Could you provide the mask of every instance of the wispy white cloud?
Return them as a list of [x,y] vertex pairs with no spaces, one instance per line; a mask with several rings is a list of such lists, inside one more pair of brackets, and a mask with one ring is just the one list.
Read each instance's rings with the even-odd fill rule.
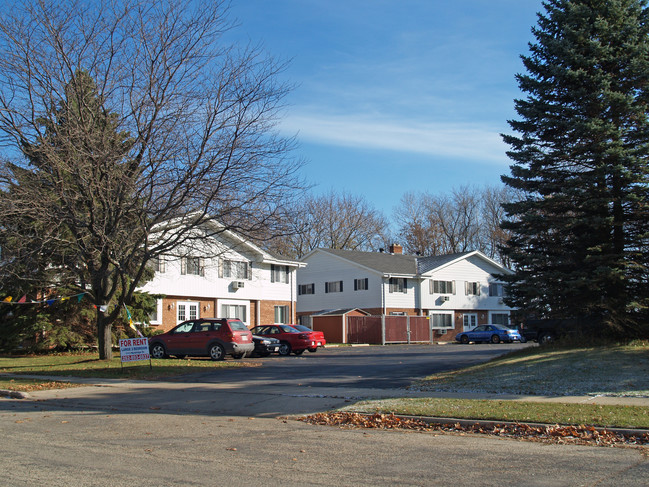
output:
[[300,140],[330,145],[377,150],[388,150],[398,152],[422,154],[437,158],[472,160],[477,163],[494,164],[502,164],[508,160],[504,152],[508,149],[500,137],[498,128],[468,123],[420,123],[410,120],[388,120],[357,115],[346,116],[301,114],[287,117],[282,123],[282,130],[288,133],[297,134]]

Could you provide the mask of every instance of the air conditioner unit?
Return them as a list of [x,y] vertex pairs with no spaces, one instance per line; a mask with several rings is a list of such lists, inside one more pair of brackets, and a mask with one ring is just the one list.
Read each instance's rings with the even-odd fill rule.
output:
[[236,289],[244,288],[245,284],[243,281],[233,281],[233,288]]
[[442,296],[442,301],[449,301],[450,299],[450,297],[448,296]]

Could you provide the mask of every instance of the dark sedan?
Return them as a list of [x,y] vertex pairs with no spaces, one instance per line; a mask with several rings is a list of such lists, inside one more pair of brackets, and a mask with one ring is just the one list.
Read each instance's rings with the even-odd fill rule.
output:
[[280,345],[280,341],[278,339],[270,337],[262,337],[257,335],[253,335],[254,349],[253,354],[260,357],[266,357],[273,353],[279,352]]

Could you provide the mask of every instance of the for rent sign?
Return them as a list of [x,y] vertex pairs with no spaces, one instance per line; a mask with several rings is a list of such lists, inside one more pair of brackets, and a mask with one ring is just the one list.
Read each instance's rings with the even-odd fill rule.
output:
[[146,360],[150,360],[148,338],[131,338],[129,339],[120,339],[120,354],[122,362],[126,362]]

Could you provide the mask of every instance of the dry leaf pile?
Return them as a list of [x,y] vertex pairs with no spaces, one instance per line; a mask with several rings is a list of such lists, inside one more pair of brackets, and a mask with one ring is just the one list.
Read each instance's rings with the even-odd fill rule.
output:
[[443,424],[429,423],[416,419],[399,417],[393,414],[364,414],[349,412],[333,412],[329,413],[319,413],[298,419],[311,424],[356,428],[397,429],[403,429],[421,431],[440,431],[463,434],[469,433],[491,435],[513,438],[524,440],[562,444],[571,444],[595,446],[620,447],[637,447],[649,450],[649,434],[625,434],[605,429],[599,429],[592,426],[574,426],[546,425],[540,426],[517,423],[496,424],[492,426],[476,423],[469,425],[463,425],[459,423],[449,423]]

